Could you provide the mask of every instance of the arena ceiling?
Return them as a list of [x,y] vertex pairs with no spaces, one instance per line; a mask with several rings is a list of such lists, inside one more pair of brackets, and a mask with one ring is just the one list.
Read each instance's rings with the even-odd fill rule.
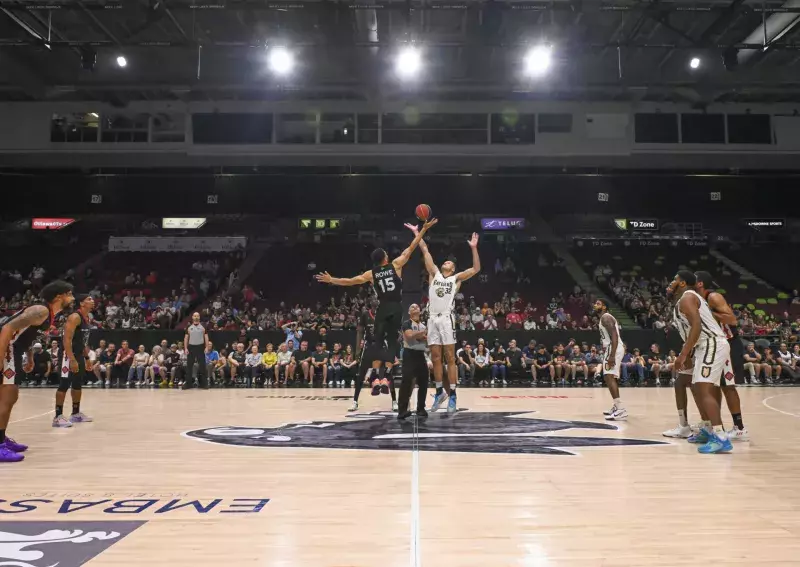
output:
[[[623,0],[477,0],[342,0],[0,0],[0,100],[100,100],[122,105],[133,100],[280,100],[287,99],[390,100],[414,97],[435,100],[543,99],[548,100],[671,100],[705,104],[717,101],[756,102],[800,101],[800,0],[754,2],[745,0],[651,1]],[[391,70],[394,56],[409,42],[421,48],[425,62],[424,75],[411,82],[400,82]],[[551,44],[555,60],[547,75],[533,79],[520,76],[521,60],[532,45]],[[282,45],[292,50],[299,65],[289,77],[273,76],[265,64],[267,49]],[[700,68],[692,71],[688,64],[692,56],[701,58]],[[120,53],[130,62],[124,70],[115,63]]]

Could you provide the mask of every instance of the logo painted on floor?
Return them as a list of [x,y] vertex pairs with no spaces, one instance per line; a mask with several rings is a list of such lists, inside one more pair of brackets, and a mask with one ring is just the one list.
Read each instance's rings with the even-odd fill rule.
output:
[[0,522],[0,564],[18,567],[77,567],[85,564],[134,531],[146,522],[142,521],[96,522],[55,522],[27,521],[25,522]]
[[428,418],[417,420],[418,432],[414,433],[415,421],[398,422],[394,413],[377,411],[365,414],[353,414],[344,421],[307,421],[291,423],[274,428],[232,427],[217,427],[185,432],[188,437],[212,443],[250,447],[296,447],[337,449],[410,450],[413,445],[422,451],[570,455],[576,454],[568,449],[583,447],[668,445],[664,442],[642,439],[580,436],[551,436],[552,432],[579,429],[617,431],[618,427],[605,423],[541,419],[522,416],[533,412],[482,412],[460,411],[454,416],[443,412],[431,414]]

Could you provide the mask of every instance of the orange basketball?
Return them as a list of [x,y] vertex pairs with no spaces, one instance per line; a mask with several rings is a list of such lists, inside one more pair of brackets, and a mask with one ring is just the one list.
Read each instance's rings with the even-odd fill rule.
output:
[[420,221],[424,222],[428,221],[431,217],[432,211],[430,206],[426,204],[418,204],[415,210],[415,214]]

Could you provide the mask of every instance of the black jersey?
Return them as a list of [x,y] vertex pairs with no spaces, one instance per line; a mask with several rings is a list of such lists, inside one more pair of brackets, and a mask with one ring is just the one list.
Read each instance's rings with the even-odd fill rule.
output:
[[[91,328],[89,323],[80,312],[76,312],[80,318],[80,323],[75,328],[72,340],[72,353],[78,360],[85,356],[88,347]],[[62,330],[62,336],[64,334]]]
[[402,298],[402,280],[392,264],[390,263],[383,266],[374,267],[372,270],[373,280],[373,285],[381,304],[388,303],[400,303]]
[[[12,336],[9,347],[13,348],[14,353],[20,355],[24,352],[30,350],[34,343],[39,342],[44,345],[49,342],[51,330],[54,320],[54,315],[51,311],[49,316],[44,322],[37,326],[30,326],[18,331]],[[12,321],[22,316],[26,309],[23,309],[9,316],[0,318],[0,329]],[[10,351],[6,356],[10,356]]]

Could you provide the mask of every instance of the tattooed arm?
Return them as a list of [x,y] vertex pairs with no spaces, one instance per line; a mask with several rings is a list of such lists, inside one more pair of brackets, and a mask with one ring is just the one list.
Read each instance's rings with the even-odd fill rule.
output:
[[[15,334],[23,331],[31,326],[37,326],[43,323],[49,315],[49,309],[42,305],[34,305],[24,310],[18,317],[7,322],[0,331],[0,360],[5,360],[11,339]],[[29,353],[28,367],[32,366],[32,358]]]

